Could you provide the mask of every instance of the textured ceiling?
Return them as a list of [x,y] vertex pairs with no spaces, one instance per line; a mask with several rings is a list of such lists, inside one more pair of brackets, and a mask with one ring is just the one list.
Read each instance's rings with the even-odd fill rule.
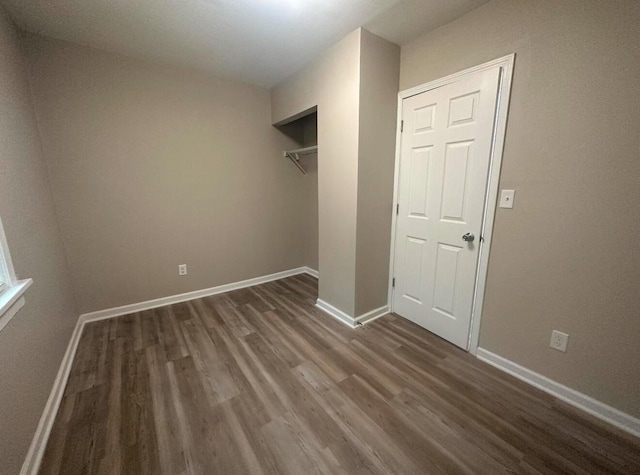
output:
[[78,43],[122,54],[201,70],[220,76],[269,87],[277,83],[310,61],[319,53],[361,25],[390,41],[402,44],[479,6],[488,0],[134,0],[0,0],[19,27],[34,33]]

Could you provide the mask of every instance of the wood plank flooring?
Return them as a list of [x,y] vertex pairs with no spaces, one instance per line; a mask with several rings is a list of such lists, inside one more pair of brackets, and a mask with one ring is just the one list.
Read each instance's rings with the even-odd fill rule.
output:
[[640,473],[640,441],[487,365],[398,316],[388,315],[354,331],[316,309],[317,280],[301,275],[254,287],[86,325],[41,467],[41,474],[255,474],[484,473]]

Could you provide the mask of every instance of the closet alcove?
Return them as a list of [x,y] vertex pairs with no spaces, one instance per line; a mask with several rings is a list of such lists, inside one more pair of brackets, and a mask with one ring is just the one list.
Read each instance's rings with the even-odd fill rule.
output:
[[299,215],[302,224],[299,238],[304,265],[314,270],[318,271],[318,234],[319,230],[318,221],[318,152],[317,129],[317,110],[313,108],[275,125],[278,130],[293,140],[292,146],[283,152],[283,160],[287,160],[289,166],[299,171],[299,185],[296,191],[296,195],[292,197],[298,205]]

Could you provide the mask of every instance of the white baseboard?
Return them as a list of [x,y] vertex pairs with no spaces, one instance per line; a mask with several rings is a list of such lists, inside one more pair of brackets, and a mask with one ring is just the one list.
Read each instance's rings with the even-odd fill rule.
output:
[[301,267],[276,273],[218,286],[160,298],[128,305],[82,314],[81,318],[88,322],[111,318],[152,309],[214,295],[261,284],[305,273],[317,277],[318,272],[308,267]]
[[359,325],[363,325],[372,321],[388,313],[389,310],[387,305],[373,310],[355,318],[350,316],[332,305],[318,298],[316,302],[316,307],[321,309],[326,313],[352,328],[355,328]]
[[617,427],[640,438],[640,419],[634,417],[555,381],[482,348],[478,348],[476,356],[481,360],[556,397]]
[[355,328],[356,324],[355,319],[344,312],[335,307],[328,303],[318,298],[316,302],[316,307],[322,310],[326,313],[352,328]]
[[304,273],[317,277],[319,272],[308,267],[300,267],[294,269],[201,290],[175,295],[138,303],[83,314],[79,316],[62,361],[59,370],[21,470],[19,475],[37,475],[44,453],[64,392],[70,373],[72,365],[85,323],[106,319],[204,297],[260,284]]
[[316,278],[319,278],[319,271],[307,266],[305,266],[301,268],[304,269],[304,272]]
[[83,318],[79,318],[76,323],[62,361],[44,410],[31,443],[30,447],[20,472],[21,475],[34,475],[38,473],[41,462],[63,395],[70,373],[71,368],[82,332],[84,324]]
[[361,324],[363,325],[368,323],[389,313],[389,309],[388,304],[384,306],[380,307],[357,317],[356,318],[356,324]]

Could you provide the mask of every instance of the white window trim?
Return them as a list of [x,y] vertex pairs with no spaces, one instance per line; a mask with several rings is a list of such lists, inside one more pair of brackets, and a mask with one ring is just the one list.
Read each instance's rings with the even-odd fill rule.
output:
[[25,303],[23,295],[33,282],[32,279],[18,280],[15,273],[1,219],[0,220],[0,274],[5,282],[7,287],[0,290],[0,332]]

